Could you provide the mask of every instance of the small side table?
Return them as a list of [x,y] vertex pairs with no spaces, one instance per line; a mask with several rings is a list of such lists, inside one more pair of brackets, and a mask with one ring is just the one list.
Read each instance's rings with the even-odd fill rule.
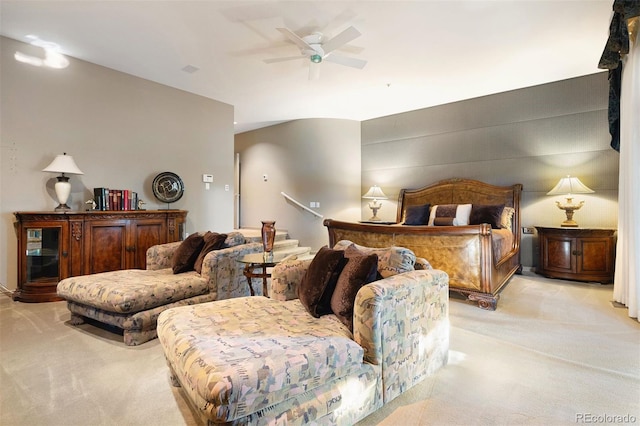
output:
[[243,273],[247,279],[248,284],[251,296],[256,296],[252,284],[252,278],[262,278],[263,284],[263,295],[266,297],[268,293],[267,283],[267,279],[271,277],[271,274],[267,272],[267,268],[273,267],[279,263],[284,259],[285,255],[279,255],[275,253],[266,258],[265,257],[264,253],[253,253],[245,255],[238,261],[245,264]]
[[546,227],[536,226],[539,238],[540,253],[539,266],[535,271],[540,274],[552,278],[557,278],[581,281],[593,281],[603,283],[612,283],[614,278],[616,229],[596,229],[561,227]]

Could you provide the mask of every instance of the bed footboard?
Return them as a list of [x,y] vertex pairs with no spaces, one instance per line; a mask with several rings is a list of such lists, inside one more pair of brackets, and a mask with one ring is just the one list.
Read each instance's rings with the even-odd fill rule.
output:
[[444,270],[449,276],[449,289],[465,296],[470,300],[478,303],[481,308],[492,310],[496,309],[500,289],[504,286],[511,276],[520,269],[519,251],[513,251],[498,261],[493,256],[491,241],[491,227],[487,224],[449,227],[386,225],[353,223],[326,219],[323,224],[328,228],[330,246],[341,240],[350,240],[357,244],[373,247],[399,246],[409,248],[418,256],[427,259],[435,269]]

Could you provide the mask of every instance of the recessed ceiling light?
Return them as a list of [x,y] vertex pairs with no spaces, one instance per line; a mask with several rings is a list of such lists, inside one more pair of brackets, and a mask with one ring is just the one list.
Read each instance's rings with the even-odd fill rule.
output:
[[183,66],[182,71],[192,74],[200,70],[199,69],[199,68],[195,66],[191,65],[188,65],[184,67]]

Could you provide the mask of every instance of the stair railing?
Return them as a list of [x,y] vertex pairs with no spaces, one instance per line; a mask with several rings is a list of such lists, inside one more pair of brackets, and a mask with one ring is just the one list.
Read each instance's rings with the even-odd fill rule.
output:
[[299,207],[312,214],[320,218],[324,218],[322,217],[324,216],[311,209],[305,206],[288,195],[284,192],[281,192],[281,196],[282,194],[286,199],[290,201]]

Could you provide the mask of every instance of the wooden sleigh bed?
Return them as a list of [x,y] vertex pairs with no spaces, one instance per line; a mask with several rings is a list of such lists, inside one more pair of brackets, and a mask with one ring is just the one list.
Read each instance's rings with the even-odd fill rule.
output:
[[[377,224],[344,222],[328,219],[323,222],[328,229],[330,246],[341,240],[349,240],[357,244],[373,247],[401,246],[409,248],[418,256],[427,259],[435,269],[443,270],[448,273],[450,290],[463,295],[484,309],[496,310],[500,291],[515,272],[521,273],[520,252],[520,200],[522,188],[521,184],[504,187],[495,186],[474,180],[462,179],[448,179],[416,190],[402,189],[399,196],[396,224]],[[433,217],[442,207],[434,210],[433,206],[458,205],[464,204],[475,206],[471,214],[471,223],[484,217],[478,213],[484,208],[496,210],[502,205],[506,206],[498,224],[493,220],[493,227],[488,223],[455,226],[451,225],[437,226],[425,224],[415,225],[406,225],[407,212],[413,221],[416,211],[428,206],[431,221],[439,225],[446,222]]]

